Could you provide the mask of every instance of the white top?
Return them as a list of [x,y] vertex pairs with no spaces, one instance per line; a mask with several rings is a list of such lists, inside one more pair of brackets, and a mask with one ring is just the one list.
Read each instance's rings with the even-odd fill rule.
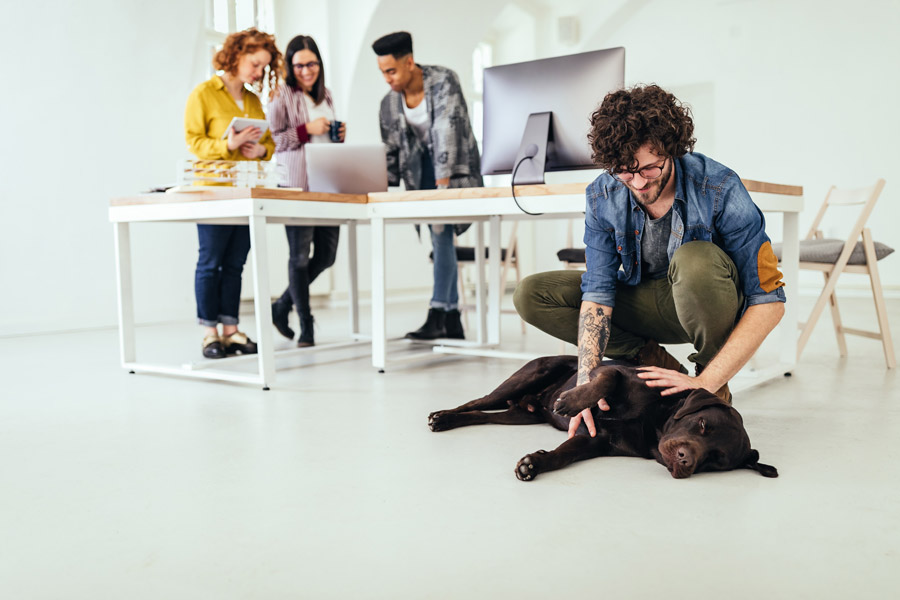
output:
[[235,99],[235,101],[238,106],[241,110],[244,110],[244,103],[243,99],[239,100]]
[[414,109],[407,106],[404,96],[403,103],[403,108],[405,117],[408,125],[419,139],[427,146],[429,141],[429,131],[431,124],[427,103],[427,97],[423,97],[423,99]]
[[[313,121],[321,117],[325,117],[329,122],[335,120],[334,112],[326,101],[321,102],[319,105],[315,105],[311,97],[304,92],[302,95],[306,104],[309,118],[309,122]],[[314,143],[331,142],[330,135],[326,132],[325,134],[315,135],[310,135],[309,141]]]

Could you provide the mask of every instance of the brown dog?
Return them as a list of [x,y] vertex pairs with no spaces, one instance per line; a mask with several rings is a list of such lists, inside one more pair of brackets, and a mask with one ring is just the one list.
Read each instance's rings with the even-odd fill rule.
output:
[[[722,471],[744,468],[752,469],[767,477],[778,477],[776,468],[758,462],[759,453],[751,448],[740,414],[704,389],[665,397],[637,376],[637,368],[617,361],[607,361],[595,370],[589,383],[576,388],[577,358],[573,356],[555,356],[536,359],[528,363],[488,395],[452,409],[429,414],[429,427],[436,432],[463,426],[490,423],[513,425],[547,423],[567,432],[570,418],[586,408],[591,408],[597,428],[597,437],[590,437],[583,422],[577,434],[552,451],[540,450],[521,458],[514,473],[521,481],[530,481],[540,473],[555,470],[577,461],[602,456],[629,456],[655,459],[666,467],[675,478],[686,478],[699,471]],[[607,400],[611,410],[602,412],[596,406],[600,397]]]

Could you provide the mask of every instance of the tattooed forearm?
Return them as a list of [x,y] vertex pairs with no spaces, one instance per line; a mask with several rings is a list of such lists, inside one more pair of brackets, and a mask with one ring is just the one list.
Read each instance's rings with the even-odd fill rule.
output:
[[591,303],[583,306],[579,317],[578,340],[578,377],[577,384],[586,383],[589,379],[590,374],[600,363],[610,337],[610,308]]

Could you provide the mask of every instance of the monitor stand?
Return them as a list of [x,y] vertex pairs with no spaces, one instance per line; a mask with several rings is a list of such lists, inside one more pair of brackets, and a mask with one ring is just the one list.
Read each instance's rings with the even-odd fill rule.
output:
[[520,185],[543,184],[548,144],[551,134],[551,118],[552,112],[542,112],[529,115],[521,142],[513,166],[515,170],[513,185]]

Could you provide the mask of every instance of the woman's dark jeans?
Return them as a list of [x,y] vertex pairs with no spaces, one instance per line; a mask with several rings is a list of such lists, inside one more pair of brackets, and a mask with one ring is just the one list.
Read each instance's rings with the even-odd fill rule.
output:
[[310,299],[309,288],[312,282],[325,270],[334,264],[339,240],[339,226],[295,226],[285,225],[289,247],[289,286],[275,303],[290,311],[291,304],[295,306],[298,314],[302,316],[310,316]]
[[195,275],[195,292],[198,321],[203,326],[214,327],[219,323],[227,325],[236,325],[239,321],[238,317],[240,301],[242,271],[250,248],[250,238],[249,227],[245,225],[210,225],[198,224],[199,252]]

